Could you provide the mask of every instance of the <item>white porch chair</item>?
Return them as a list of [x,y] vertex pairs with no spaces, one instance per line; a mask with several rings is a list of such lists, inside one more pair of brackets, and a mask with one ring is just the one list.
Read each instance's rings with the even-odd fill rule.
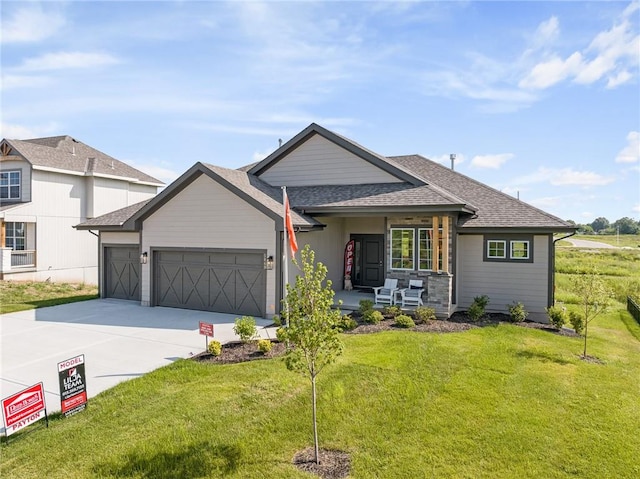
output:
[[422,295],[424,291],[423,284],[423,280],[409,280],[409,287],[401,290],[401,302],[403,307],[410,305],[417,306],[422,306],[423,304]]
[[395,296],[397,289],[397,279],[386,278],[383,286],[379,287],[373,287],[375,298],[375,304],[386,303],[393,306],[395,300]]

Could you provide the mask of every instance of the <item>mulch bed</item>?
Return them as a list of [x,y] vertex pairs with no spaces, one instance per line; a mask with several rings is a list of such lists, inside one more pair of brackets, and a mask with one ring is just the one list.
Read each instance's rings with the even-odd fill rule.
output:
[[342,451],[320,449],[318,454],[319,464],[314,461],[314,448],[310,447],[296,453],[293,459],[293,464],[302,471],[314,474],[324,479],[339,479],[347,477],[350,472],[350,467],[351,463],[349,454]]
[[267,353],[263,353],[257,350],[256,342],[243,343],[239,342],[233,342],[224,344],[222,348],[222,352],[220,356],[215,356],[207,352],[200,353],[191,357],[192,360],[200,362],[227,364],[274,358],[283,355],[285,351],[285,344],[272,340],[272,349]]

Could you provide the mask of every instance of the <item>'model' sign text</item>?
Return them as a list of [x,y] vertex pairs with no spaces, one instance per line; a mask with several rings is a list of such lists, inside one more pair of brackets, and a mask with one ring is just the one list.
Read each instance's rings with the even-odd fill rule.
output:
[[74,414],[85,409],[87,400],[85,374],[84,355],[80,355],[58,363],[58,369],[61,399],[61,412],[67,416]]
[[14,395],[2,400],[2,406],[5,419],[5,427],[7,436],[33,423],[46,416],[46,409],[43,384],[39,383],[14,394]]

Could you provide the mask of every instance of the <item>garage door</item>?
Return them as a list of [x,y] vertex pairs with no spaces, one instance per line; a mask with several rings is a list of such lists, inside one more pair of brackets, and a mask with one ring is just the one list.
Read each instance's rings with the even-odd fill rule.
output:
[[105,282],[104,297],[132,300],[140,300],[140,290],[139,279],[140,273],[139,250],[138,246],[132,247],[114,246],[105,248]]
[[240,251],[231,252],[227,251],[154,251],[154,262],[155,305],[163,306],[264,317],[266,298],[266,278],[263,253]]

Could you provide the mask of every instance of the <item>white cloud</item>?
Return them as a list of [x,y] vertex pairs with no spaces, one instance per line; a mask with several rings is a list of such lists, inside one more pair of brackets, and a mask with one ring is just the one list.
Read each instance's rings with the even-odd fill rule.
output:
[[5,13],[2,17],[2,22],[0,38],[1,43],[37,42],[50,37],[66,24],[65,18],[59,13],[50,11],[44,12],[40,6],[30,6],[17,9],[8,16],[6,14],[7,7],[5,5]]
[[615,178],[611,176],[606,176],[590,171],[578,171],[570,167],[558,169],[544,167],[540,167],[536,172],[514,180],[514,184],[527,184],[543,182],[547,182],[553,186],[581,186],[585,187],[596,186],[603,186],[614,182]]
[[471,163],[471,167],[482,168],[499,169],[503,164],[514,157],[514,155],[510,153],[504,153],[502,154],[477,155],[472,158]]
[[637,213],[640,213],[640,203],[637,204],[632,207],[632,210]]
[[558,38],[560,31],[558,17],[552,16],[547,20],[541,23],[538,27],[534,35],[533,41],[539,46],[545,45],[554,42]]
[[255,151],[252,156],[253,160],[253,162],[259,162],[266,158],[268,156],[275,151],[275,147],[274,149],[270,149],[265,151]]
[[30,127],[22,125],[12,124],[1,122],[0,125],[0,138],[13,139],[27,139],[48,136],[58,131],[58,125],[54,123],[44,126]]
[[2,76],[2,80],[0,83],[0,89],[4,91],[5,90],[20,88],[29,88],[42,87],[47,85],[49,81],[48,78],[41,76],[36,77],[32,76],[7,74]]
[[169,184],[179,177],[183,172],[177,172],[174,170],[160,166],[156,164],[142,163],[138,163],[134,161],[125,161],[133,167],[163,182],[167,185]]
[[[571,79],[578,84],[591,84],[607,77],[607,88],[614,88],[630,81],[634,77],[630,72],[636,70],[639,61],[640,39],[631,16],[638,8],[638,2],[634,2],[625,9],[617,23],[608,30],[598,33],[587,47],[581,51],[574,52],[565,58],[558,54],[553,54],[550,59],[545,59],[534,65],[519,83],[520,88],[531,89],[546,89],[564,80]],[[555,30],[548,27],[551,32]]]
[[627,144],[618,154],[614,160],[618,163],[634,163],[640,161],[640,132],[636,131],[631,131],[627,136]]
[[110,54],[102,53],[66,52],[59,52],[57,53],[49,53],[38,57],[26,59],[18,69],[21,71],[41,71],[71,69],[90,68],[113,65],[121,62],[120,60]]

